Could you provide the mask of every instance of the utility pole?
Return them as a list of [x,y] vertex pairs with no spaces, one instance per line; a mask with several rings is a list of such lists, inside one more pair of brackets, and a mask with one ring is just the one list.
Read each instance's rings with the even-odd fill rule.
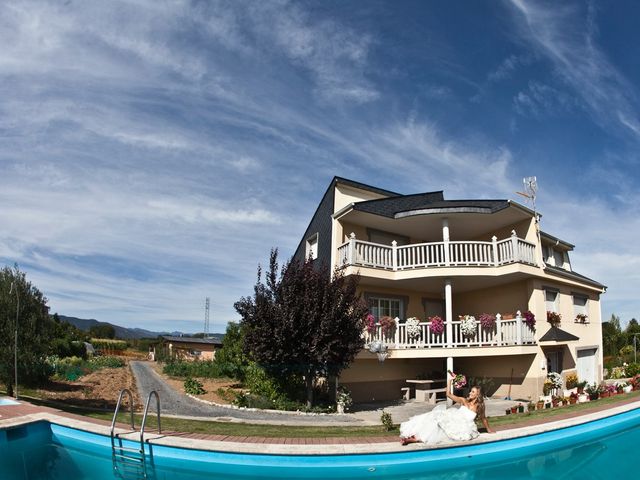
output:
[[205,313],[204,334],[204,338],[209,338],[209,332],[210,310],[210,298],[206,296],[205,305]]
[[14,281],[12,282],[10,288],[10,296],[15,286],[17,303],[16,312],[15,328],[14,349],[14,366],[15,394],[15,399],[18,400],[18,364],[17,360],[18,342],[18,333],[19,311],[19,306],[20,304],[18,288]]

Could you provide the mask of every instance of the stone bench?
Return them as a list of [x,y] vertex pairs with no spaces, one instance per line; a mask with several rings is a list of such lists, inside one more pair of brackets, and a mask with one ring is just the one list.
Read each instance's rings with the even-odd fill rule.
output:
[[416,390],[416,400],[428,402],[430,404],[436,404],[437,394],[446,392],[447,389],[443,387],[443,388],[428,389],[424,389]]

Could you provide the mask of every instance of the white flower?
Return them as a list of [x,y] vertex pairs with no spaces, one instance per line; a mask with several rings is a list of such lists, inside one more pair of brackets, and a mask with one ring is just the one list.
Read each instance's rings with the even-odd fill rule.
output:
[[470,337],[475,336],[476,332],[476,320],[474,316],[469,315],[465,315],[461,320],[460,324],[460,328],[461,332],[464,336],[468,336]]
[[405,324],[408,337],[414,339],[421,337],[421,332],[420,323],[419,319],[415,317],[412,317],[407,319]]

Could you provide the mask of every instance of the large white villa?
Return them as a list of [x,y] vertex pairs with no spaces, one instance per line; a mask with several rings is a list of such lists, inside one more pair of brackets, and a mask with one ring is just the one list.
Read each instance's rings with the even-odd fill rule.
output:
[[[471,377],[487,377],[493,379],[491,395],[538,399],[548,372],[577,372],[579,379],[594,382],[602,381],[602,347],[600,295],[606,291],[603,285],[574,271],[569,258],[573,245],[537,229],[534,211],[512,200],[446,200],[442,191],[404,195],[336,177],[325,193],[293,257],[301,260],[308,257],[342,269],[345,275],[360,274],[359,288],[377,322],[364,333],[367,346],[338,381],[350,389],[355,401],[399,399],[414,379],[441,380],[448,368]],[[469,323],[461,320],[466,314],[479,319],[483,313],[496,317],[493,326],[483,327],[478,321],[471,332]],[[398,326],[386,331],[377,321],[384,317],[399,318]],[[547,311],[561,314],[561,324],[554,328],[547,320]],[[408,329],[405,320],[411,317],[419,319],[419,325]],[[443,318],[442,331],[429,321],[435,317]],[[535,314],[535,327],[526,321],[525,311]],[[381,347],[387,349],[387,356],[375,353]]]

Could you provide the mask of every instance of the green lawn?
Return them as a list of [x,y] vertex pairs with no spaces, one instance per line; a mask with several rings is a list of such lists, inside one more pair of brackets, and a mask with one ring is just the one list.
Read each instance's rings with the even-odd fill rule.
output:
[[[251,436],[281,438],[356,437],[378,437],[384,435],[398,435],[398,427],[391,431],[387,431],[381,426],[329,426],[325,427],[305,426],[277,426],[214,421],[188,420],[163,417],[161,421],[164,430],[217,435]],[[627,394],[601,399],[596,402],[590,402],[551,409],[539,410],[530,413],[516,414],[490,418],[490,425],[499,428],[511,425],[525,423],[529,420],[547,419],[552,422],[556,416],[571,412],[580,411],[600,406],[609,405],[613,406],[620,401],[632,398],[640,400],[640,390]],[[37,404],[51,406],[68,412],[99,419],[111,421],[113,413],[106,411],[99,411],[61,404],[35,398],[35,391],[27,389],[21,389],[22,394],[29,395],[28,401]],[[156,426],[156,418],[154,413],[150,413],[148,420],[148,430],[152,431]],[[118,420],[123,423],[127,423],[128,419],[125,413],[120,413]],[[141,414],[135,414],[135,424],[139,428],[141,420]]]

